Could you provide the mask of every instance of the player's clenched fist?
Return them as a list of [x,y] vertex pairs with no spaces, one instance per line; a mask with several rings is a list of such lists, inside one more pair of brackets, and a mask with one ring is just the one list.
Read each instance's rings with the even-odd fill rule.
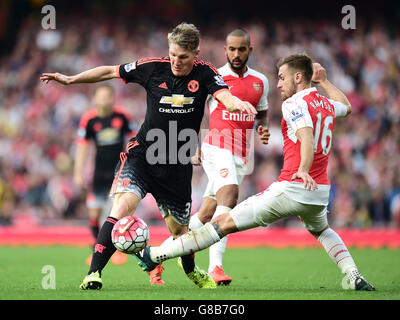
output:
[[264,144],[268,144],[270,135],[269,129],[260,125],[260,126],[257,127],[257,132],[262,143]]
[[317,83],[317,84],[326,80],[327,78],[326,69],[322,67],[319,63],[313,63],[313,73],[312,82]]

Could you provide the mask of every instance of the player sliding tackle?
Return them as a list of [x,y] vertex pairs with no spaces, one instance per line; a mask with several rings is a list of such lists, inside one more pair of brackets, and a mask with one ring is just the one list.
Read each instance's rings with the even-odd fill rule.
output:
[[[284,162],[280,177],[264,191],[245,200],[228,213],[219,216],[199,229],[191,231],[169,243],[158,247],[147,247],[136,256],[141,260],[139,264],[146,270],[150,270],[163,261],[204,249],[216,243],[228,234],[261,226],[267,226],[280,219],[298,215],[304,222],[306,228],[320,243],[345,276],[342,281],[343,289],[375,291],[374,287],[361,276],[349,251],[337,233],[329,227],[327,220],[327,206],[329,198],[330,183],[327,174],[327,166],[332,144],[332,135],[336,118],[346,117],[351,111],[351,105],[343,93],[327,80],[326,70],[318,63],[313,63],[306,54],[295,54],[279,60],[278,66],[278,86],[283,101],[282,108],[282,132],[284,139]],[[316,89],[311,86],[311,82],[318,84],[327,94],[329,98],[320,95]]]
[[[200,34],[198,30],[193,24],[181,23],[168,34],[168,57],[146,57],[130,63],[114,66],[100,66],[69,77],[59,73],[44,73],[40,79],[46,83],[53,80],[63,84],[90,83],[120,78],[126,83],[138,83],[147,91],[147,107],[145,119],[136,136],[127,144],[126,151],[120,155],[120,160],[116,168],[114,182],[110,192],[114,199],[110,214],[101,228],[97,239],[90,268],[79,288],[85,290],[101,289],[103,282],[101,278],[102,272],[115,250],[111,237],[111,231],[118,220],[134,213],[141,200],[150,192],[155,199],[171,234],[175,238],[187,232],[189,223],[192,200],[191,193],[192,165],[189,158],[196,152],[197,139],[193,144],[189,134],[187,141],[182,141],[180,134],[170,134],[170,126],[175,125],[184,135],[184,140],[188,132],[197,137],[204,111],[204,104],[209,94],[222,103],[230,111],[257,114],[256,110],[249,102],[243,101],[231,94],[228,87],[212,64],[198,59],[199,52]],[[193,254],[182,257],[182,265],[186,276],[200,288],[215,288],[216,284],[208,274],[195,265]],[[161,132],[169,143],[170,150],[165,149],[152,153],[155,133]],[[188,157],[178,156],[177,152],[168,152],[172,149],[177,150],[188,143],[193,151]]]

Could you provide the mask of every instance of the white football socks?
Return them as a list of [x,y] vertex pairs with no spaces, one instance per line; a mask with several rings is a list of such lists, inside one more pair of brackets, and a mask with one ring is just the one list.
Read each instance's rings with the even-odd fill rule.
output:
[[160,246],[167,246],[171,244],[174,239],[172,235],[165,240],[164,241]]
[[189,223],[189,228],[192,230],[196,230],[203,226],[204,225],[200,220],[198,217],[198,213],[200,212],[198,212],[191,216]]
[[335,231],[330,228],[324,230],[318,238],[318,240],[322,245],[325,249],[328,254],[340,269],[343,274],[349,275],[355,273],[352,271],[357,270],[357,268],[354,261],[347,248],[340,237]]
[[[216,266],[218,266],[222,267],[223,256],[226,250],[227,238],[229,236],[225,236],[218,242],[213,245],[209,248],[209,265],[208,272],[209,272],[213,271]],[[213,219],[222,214],[230,212],[233,209],[226,206],[218,205],[215,212],[213,216]]]
[[210,223],[206,223],[204,226],[197,230],[193,230],[183,235],[172,241],[173,242],[168,241],[164,244],[158,247],[151,247],[150,253],[150,257],[152,261],[160,263],[168,259],[174,258],[180,256],[188,255],[206,248],[219,241],[220,239],[218,234],[214,228]]

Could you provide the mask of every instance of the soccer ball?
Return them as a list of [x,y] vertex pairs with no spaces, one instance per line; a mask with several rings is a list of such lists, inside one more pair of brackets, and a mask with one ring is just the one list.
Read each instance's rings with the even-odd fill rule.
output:
[[149,230],[147,224],[141,219],[134,216],[129,216],[121,219],[117,221],[112,230],[112,241],[114,245],[119,251],[130,254],[139,252],[145,247],[149,239]]

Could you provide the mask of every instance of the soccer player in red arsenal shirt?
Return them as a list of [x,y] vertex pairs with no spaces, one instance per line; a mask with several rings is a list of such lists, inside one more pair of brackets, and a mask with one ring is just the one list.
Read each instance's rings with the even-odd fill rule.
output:
[[[306,54],[294,54],[280,60],[278,64],[278,88],[281,92],[283,117],[281,127],[284,140],[284,162],[279,179],[262,192],[243,201],[232,210],[219,216],[199,229],[194,230],[164,246],[156,247],[146,247],[142,252],[142,259],[150,269],[166,259],[201,250],[219,241],[227,234],[260,226],[267,226],[276,221],[291,216],[298,216],[303,220],[305,227],[321,244],[331,259],[345,276],[342,281],[342,287],[346,289],[372,291],[376,290],[360,273],[350,253],[340,237],[328,224],[327,218],[330,184],[327,174],[327,166],[332,144],[332,136],[336,119],[345,117],[351,113],[351,105],[345,95],[328,80],[325,69],[318,63],[313,63]],[[320,94],[317,89],[311,86],[311,82],[318,84],[327,94],[328,98]]]
[[[229,212],[237,203],[240,185],[246,175],[250,173],[248,167],[251,133],[255,126],[264,144],[268,144],[269,134],[267,123],[268,96],[269,86],[267,78],[261,73],[249,67],[247,63],[249,56],[253,50],[248,32],[242,29],[235,29],[226,36],[225,52],[228,62],[218,70],[224,81],[229,87],[232,94],[245,101],[249,101],[258,111],[257,116],[240,113],[231,113],[217,100],[212,98],[208,101],[210,117],[209,122],[209,132],[202,142],[201,152],[197,153],[197,163],[201,163],[207,175],[209,181],[203,196],[203,202],[199,211],[192,216],[189,225],[192,230],[196,230],[212,219],[223,213]],[[232,280],[223,270],[222,263],[228,237],[224,237],[221,241],[210,247],[208,272],[218,285],[228,285]]]

